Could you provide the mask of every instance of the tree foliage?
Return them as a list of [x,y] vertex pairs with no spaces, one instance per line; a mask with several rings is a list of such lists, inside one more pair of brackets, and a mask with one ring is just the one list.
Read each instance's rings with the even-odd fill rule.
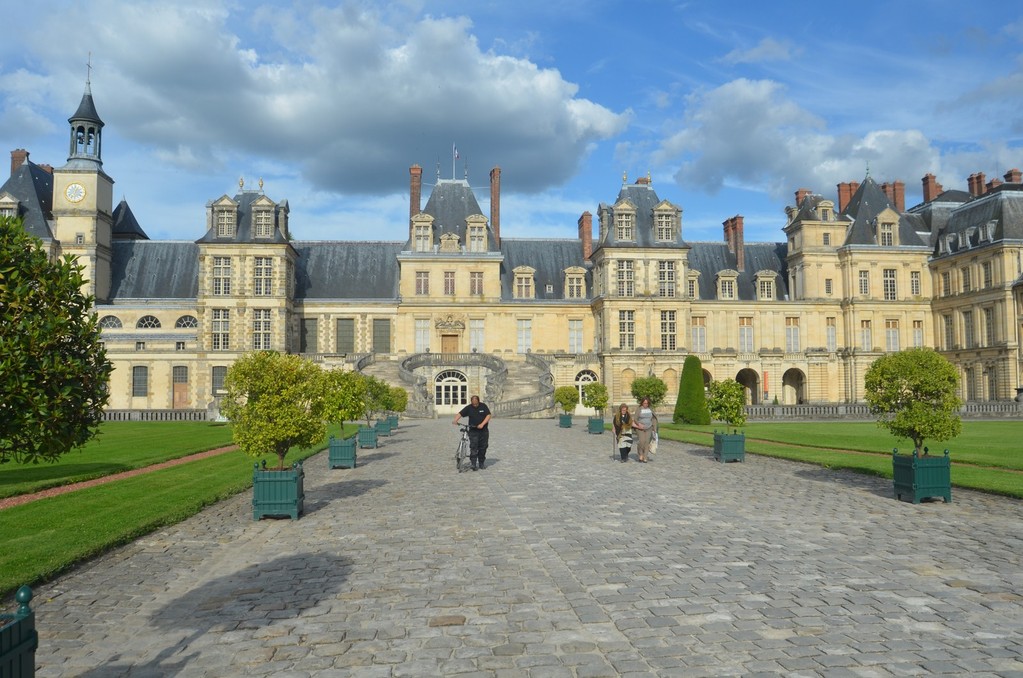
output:
[[710,397],[707,404],[712,420],[722,421],[730,426],[741,427],[746,423],[746,390],[744,386],[733,379],[726,379],[722,381],[712,381],[709,387]]
[[565,386],[557,387],[554,392],[554,400],[562,409],[567,415],[575,408],[579,401],[579,394],[576,386]]
[[401,387],[395,386],[390,387],[390,400],[389,407],[390,411],[397,413],[403,413],[407,408],[409,396],[407,390]]
[[957,370],[949,361],[932,349],[914,348],[882,356],[871,365],[865,376],[865,398],[873,414],[878,416],[878,426],[889,430],[894,436],[911,440],[917,452],[922,453],[924,439],[943,441],[956,437],[961,431],[961,420],[959,413],[962,403],[956,394],[959,382]]
[[678,396],[673,415],[673,422],[682,424],[705,425],[711,423],[711,416],[708,406],[704,386],[702,362],[696,355],[690,355],[685,359],[680,377]]
[[370,375],[363,375],[366,385],[366,415],[367,426],[371,425],[371,418],[378,418],[381,413],[392,409],[391,404],[391,388],[387,383],[377,378]]
[[637,403],[642,401],[645,398],[649,398],[652,408],[655,408],[662,403],[667,393],[667,386],[663,380],[654,376],[648,376],[634,379],[631,386],[631,392]]
[[582,402],[584,406],[595,409],[598,413],[602,414],[604,409],[607,407],[609,400],[609,394],[605,385],[599,382],[589,382],[583,388],[583,393]]
[[284,469],[284,459],[291,446],[308,447],[322,440],[326,434],[322,393],[323,375],[319,367],[312,362],[297,355],[288,355],[270,351],[259,351],[247,354],[228,369],[225,381],[226,394],[220,409],[232,423],[234,440],[245,453],[255,458],[271,452],[278,456],[280,469]]
[[0,400],[0,463],[53,461],[69,451],[84,444],[96,434],[108,396],[108,381],[112,368],[105,355],[91,297],[82,293],[84,268],[71,255],[52,262],[39,240],[26,234],[20,220],[0,217]]
[[366,397],[367,389],[365,381],[362,375],[356,372],[348,372],[336,369],[323,371],[320,384],[321,388],[321,400],[320,405],[323,418],[328,422],[338,423],[343,426],[345,421],[353,421],[362,417],[366,410]]

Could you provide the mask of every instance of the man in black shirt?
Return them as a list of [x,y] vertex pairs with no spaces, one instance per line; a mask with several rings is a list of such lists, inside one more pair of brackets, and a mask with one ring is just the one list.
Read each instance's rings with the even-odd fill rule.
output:
[[468,434],[470,446],[470,460],[473,471],[485,469],[485,460],[489,439],[488,425],[492,415],[487,405],[481,402],[479,396],[473,395],[470,400],[470,404],[465,407],[456,414],[453,423],[457,425],[463,416],[467,417],[469,427]]

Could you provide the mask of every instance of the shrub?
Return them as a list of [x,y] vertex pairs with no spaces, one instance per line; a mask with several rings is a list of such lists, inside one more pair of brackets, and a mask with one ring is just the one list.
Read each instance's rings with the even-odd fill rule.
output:
[[609,399],[608,391],[605,385],[599,382],[592,382],[587,384],[583,388],[583,405],[595,409],[602,417],[603,411],[607,406]]
[[632,383],[631,392],[637,403],[642,401],[643,398],[649,398],[651,404],[651,408],[655,408],[662,403],[667,393],[667,387],[663,380],[654,376],[649,376],[635,379]]
[[561,386],[556,389],[554,393],[554,400],[563,410],[568,415],[578,403],[579,397],[576,387],[572,386]]
[[700,425],[708,425],[711,421],[711,416],[708,408],[704,386],[702,364],[698,356],[690,355],[685,360],[680,378],[678,397],[673,414],[673,423]]
[[715,420],[722,421],[730,426],[741,427],[746,423],[746,388],[731,378],[721,381],[713,381],[709,386],[710,396],[708,407],[711,417]]

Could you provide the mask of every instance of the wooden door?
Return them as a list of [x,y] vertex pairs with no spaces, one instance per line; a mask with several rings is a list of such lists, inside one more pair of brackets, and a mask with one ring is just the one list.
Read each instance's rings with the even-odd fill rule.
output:
[[442,353],[458,353],[458,335],[442,335],[441,340],[441,349]]

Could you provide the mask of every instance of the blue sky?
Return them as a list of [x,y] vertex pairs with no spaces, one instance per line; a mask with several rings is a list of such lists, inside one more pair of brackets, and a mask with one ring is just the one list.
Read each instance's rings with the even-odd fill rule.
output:
[[36,163],[65,164],[68,145],[68,118],[81,99],[91,52],[91,87],[104,127],[104,168],[115,180],[115,200],[124,197],[151,238],[193,240],[204,234],[206,202],[237,191],[239,177],[251,188],[262,178],[267,196],[290,203],[292,231],[297,239],[404,240],[407,235],[409,165],[424,166],[424,184],[452,176],[452,146],[457,144],[456,178],[467,176],[486,212],[490,168],[502,167],[502,234],[506,237],[575,237],[580,213],[614,201],[623,180],[649,175],[659,196],[683,207],[683,238],[692,241],[721,240],[723,220],[743,214],[747,241],[783,241],[784,209],[802,186],[834,199],[838,181],[905,180],[907,207],[921,200],[920,178],[931,171],[945,188],[966,189],[966,176],[979,171],[994,179],[1023,164],[1023,12],[1012,2],[985,9],[951,0],[831,2],[503,1],[291,2],[67,2],[52,0],[4,10],[13,34],[0,45],[0,139],[6,151],[26,147]]

